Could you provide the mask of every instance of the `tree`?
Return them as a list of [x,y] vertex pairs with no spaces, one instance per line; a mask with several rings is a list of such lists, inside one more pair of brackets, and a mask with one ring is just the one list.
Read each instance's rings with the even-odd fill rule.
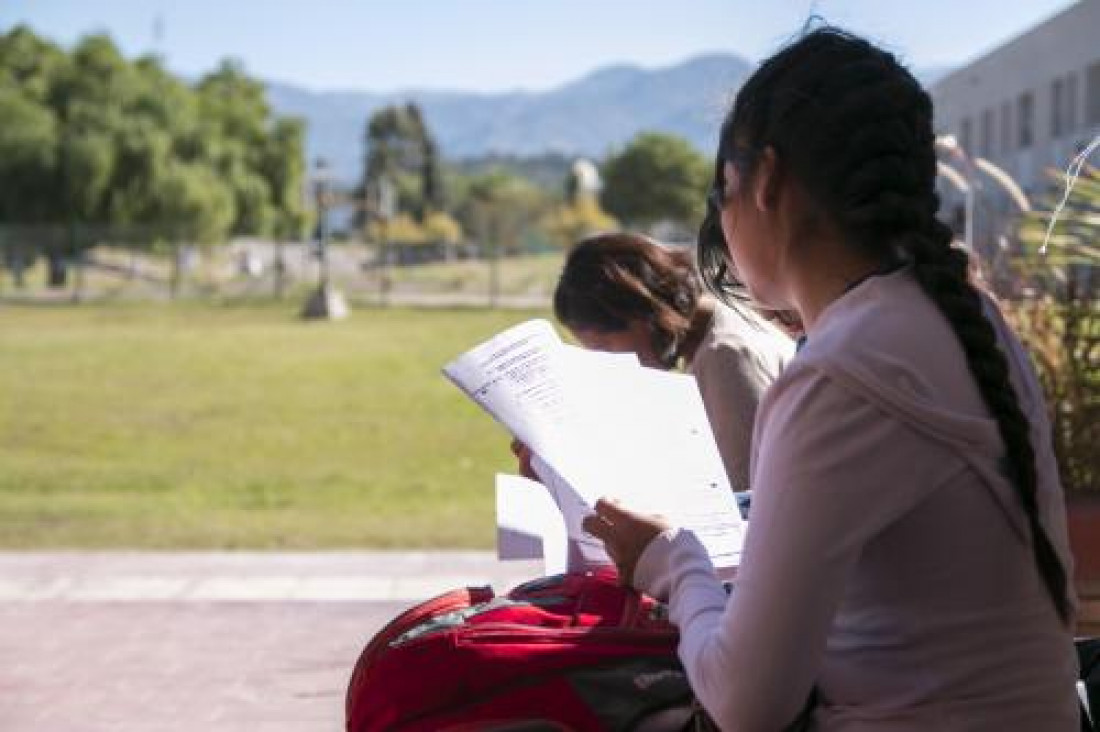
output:
[[14,87],[0,85],[0,150],[0,222],[41,223],[57,219],[57,206],[54,188],[57,172],[59,148],[57,119],[51,110],[34,102]]
[[421,163],[422,194],[424,206],[422,217],[426,217],[433,211],[439,211],[443,209],[445,202],[442,171],[441,173],[438,151],[435,143],[425,127],[424,134],[423,157]]
[[470,233],[493,253],[518,251],[523,233],[537,221],[545,215],[549,202],[545,193],[528,181],[517,176],[499,171],[495,171],[470,178],[466,187],[464,200],[458,206],[457,217],[464,230]]
[[160,176],[173,160],[173,142],[170,134],[158,126],[154,121],[140,117],[129,117],[115,129],[114,176],[110,185],[107,219],[112,225],[131,227],[155,223],[150,218],[157,209],[151,200]]
[[154,246],[159,247],[167,245],[171,252],[171,291],[174,298],[180,283],[180,242],[190,242],[209,245],[223,242],[235,218],[235,193],[209,168],[198,164],[172,162],[158,170],[152,187],[145,198],[146,207],[141,213],[143,220],[156,222],[153,229],[155,235]]
[[448,245],[458,243],[462,235],[462,229],[456,220],[447,213],[435,212],[429,215],[422,224],[408,213],[402,212],[386,223],[377,220],[370,222],[367,226],[368,235],[373,239],[380,239],[384,236],[389,243],[400,245],[435,244]]
[[303,227],[304,130],[300,121],[272,117],[263,84],[247,75],[238,63],[227,61],[192,87],[167,72],[157,57],[148,56],[129,62],[106,34],[83,37],[69,54],[20,26],[0,36],[0,222],[52,226],[69,232],[67,246],[60,245],[56,236],[47,237],[52,279],[63,281],[64,259],[95,240],[77,238],[77,230],[88,226],[184,232],[211,244],[233,233],[295,235]]
[[597,233],[613,230],[619,226],[617,220],[602,210],[594,197],[579,197],[572,203],[566,203],[557,207],[541,221],[541,225],[554,243],[563,248],[571,246],[584,237]]
[[29,101],[48,106],[56,80],[70,62],[68,56],[56,45],[39,38],[27,26],[17,26],[5,35],[0,36],[0,86],[16,89]]
[[302,186],[305,176],[305,124],[302,120],[283,118],[275,122],[268,136],[260,168],[270,188],[272,202],[274,209],[273,233],[282,238],[297,238],[304,232],[307,220],[302,191]]
[[266,134],[266,126],[270,113],[266,98],[266,90],[262,83],[247,76],[242,65],[236,60],[225,60],[215,71],[203,76],[196,89],[203,118],[212,126],[221,137],[243,143],[240,152],[246,156],[258,151]]
[[676,136],[660,133],[642,133],[633,139],[621,152],[612,155],[604,162],[601,202],[608,212],[631,226],[649,227],[661,221],[668,221],[694,228],[703,217],[706,190],[711,174],[707,160],[686,141]]
[[[268,234],[277,222],[271,183],[261,172],[264,162],[270,163],[271,148],[268,143],[268,128],[270,113],[263,84],[248,77],[238,62],[230,60],[222,63],[217,70],[203,77],[198,86],[199,104],[206,133],[219,143],[209,146],[205,151],[209,164],[221,173],[233,194],[235,201],[235,217],[231,231],[237,233]],[[282,185],[286,181],[274,181]]]
[[174,162],[159,171],[147,200],[149,207],[142,212],[142,218],[157,222],[156,230],[171,241],[190,241],[205,244],[211,244],[223,241],[233,222],[235,213],[233,190],[219,179],[215,172],[199,164]]
[[1025,215],[1019,225],[1019,238],[1023,247],[1013,263],[1020,280],[1014,287],[1002,287],[1002,294],[1012,295],[1000,301],[1029,349],[1044,391],[1051,420],[1051,433],[1060,474],[1068,496],[1100,496],[1100,464],[1095,453],[1100,440],[1100,303],[1095,279],[1100,271],[1100,248],[1097,244],[1097,232],[1100,227],[1100,169],[1086,166],[1072,185],[1053,226],[1050,221],[1071,181],[1061,171],[1053,174],[1051,193],[1040,200],[1039,208]]
[[359,198],[376,203],[381,179],[386,176],[396,187],[398,194],[398,208],[412,212],[418,222],[422,223],[432,211],[440,211],[444,203],[443,181],[437,147],[429,131],[418,106],[411,102],[404,105],[387,106],[374,113],[368,121],[365,134],[366,155],[363,176],[358,190]]
[[170,134],[174,145],[173,153],[183,158],[194,159],[198,157],[197,148],[180,145],[199,130],[200,109],[198,97],[191,88],[165,70],[161,60],[155,56],[143,56],[134,63],[134,90],[130,99],[128,113],[132,116],[147,119]]
[[[48,260],[48,284],[53,287],[63,286],[67,278],[67,260],[81,250],[77,232],[77,222],[101,220],[107,208],[107,198],[114,160],[112,130],[124,118],[127,99],[132,92],[133,71],[108,36],[97,34],[84,37],[73,50],[67,64],[50,63],[53,73],[48,77],[44,103],[52,107],[58,119],[58,149],[54,193],[58,201],[51,223],[62,224],[67,232],[63,241],[51,236],[44,237],[39,243]],[[49,47],[38,43],[37,49],[50,56]]]

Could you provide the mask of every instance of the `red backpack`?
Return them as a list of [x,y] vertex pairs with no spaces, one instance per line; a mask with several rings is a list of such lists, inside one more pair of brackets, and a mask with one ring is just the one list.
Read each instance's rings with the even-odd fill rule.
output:
[[498,730],[689,730],[700,718],[686,677],[676,655],[678,635],[659,603],[619,584],[613,574],[572,573],[531,581],[498,598],[489,587],[455,590],[407,610],[382,629],[365,648],[351,677],[346,700],[347,732],[399,731],[404,732]]

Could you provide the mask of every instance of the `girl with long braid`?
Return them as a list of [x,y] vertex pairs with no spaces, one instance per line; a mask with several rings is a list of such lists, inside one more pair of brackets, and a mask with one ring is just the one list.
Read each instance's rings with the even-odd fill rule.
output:
[[1076,730],[1078,723],[1072,638],[1074,605],[1061,490],[1041,392],[1021,346],[996,309],[967,279],[968,259],[937,220],[931,98],[891,54],[836,29],[811,31],[764,63],[744,85],[722,128],[707,221],[700,232],[699,256],[704,277],[716,292],[736,295],[739,287],[767,307],[796,310],[807,332],[804,347],[760,403],[753,438],[753,508],[738,578],[728,597],[695,536],[605,498],[585,526],[603,540],[624,581],[669,601],[671,617],[681,630],[680,654],[698,698],[722,730],[778,730],[798,719],[811,699],[809,728],[825,730]]

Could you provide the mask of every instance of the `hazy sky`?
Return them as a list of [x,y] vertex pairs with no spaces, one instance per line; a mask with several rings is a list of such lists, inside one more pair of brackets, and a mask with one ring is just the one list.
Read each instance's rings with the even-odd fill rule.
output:
[[1072,4],[1064,0],[691,0],[173,0],[0,0],[0,31],[22,22],[66,46],[90,31],[108,31],[129,56],[157,49],[175,71],[197,76],[228,55],[242,60],[251,74],[319,89],[356,89],[382,91],[413,87],[490,91],[551,88],[602,65],[625,62],[650,67],[669,65],[705,51],[736,52],[757,61],[800,28],[811,9],[828,20],[884,42],[917,68],[959,64],[1011,38]]

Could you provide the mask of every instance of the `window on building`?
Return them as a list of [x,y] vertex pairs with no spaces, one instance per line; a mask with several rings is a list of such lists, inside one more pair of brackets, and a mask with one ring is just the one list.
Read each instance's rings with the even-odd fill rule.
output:
[[1051,103],[1050,107],[1051,113],[1050,129],[1052,138],[1056,139],[1062,136],[1066,131],[1064,123],[1065,95],[1065,81],[1061,78],[1056,78],[1051,85]]
[[981,114],[979,146],[979,155],[983,157],[989,157],[993,154],[994,140],[994,109],[986,109]]
[[1091,125],[1100,124],[1100,62],[1091,65],[1087,72],[1087,112],[1086,116],[1087,124]]
[[963,119],[960,125],[960,137],[959,142],[963,149],[967,154],[971,154],[972,132],[972,120],[968,117]]
[[1011,104],[1008,102],[1003,102],[1001,109],[1001,150],[1002,154],[1007,154],[1012,151],[1011,122]]
[[1034,143],[1034,95],[1030,92],[1025,92],[1019,96],[1017,103],[1018,111],[1017,110],[1018,146],[1022,149],[1028,148]]
[[1065,122],[1065,132],[1072,133],[1076,131],[1078,127],[1078,80],[1077,73],[1073,72],[1066,77],[1066,83],[1065,92],[1066,102],[1064,124]]

